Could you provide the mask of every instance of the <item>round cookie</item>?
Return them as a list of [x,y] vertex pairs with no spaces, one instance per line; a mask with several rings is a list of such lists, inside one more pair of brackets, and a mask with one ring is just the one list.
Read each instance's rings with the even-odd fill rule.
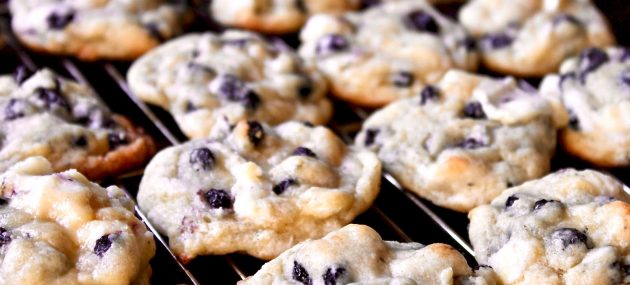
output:
[[24,44],[32,49],[49,53],[63,55],[73,55],[83,60],[97,60],[101,59],[130,60],[136,58],[166,39],[170,38],[179,33],[183,25],[185,8],[183,4],[172,4],[167,0],[85,0],[81,1],[67,0],[21,0],[9,2],[9,7],[12,13],[12,27],[18,39]]
[[75,169],[55,174],[50,164],[41,156],[26,159],[0,175],[1,184],[0,189],[0,284],[144,284],[148,285],[151,274],[150,260],[155,254],[156,249],[153,236],[146,228],[142,222],[135,217],[133,201],[119,188],[115,186],[104,188],[89,181]]
[[372,107],[382,106],[396,99],[417,95],[425,85],[436,83],[448,69],[455,68],[470,70],[475,70],[477,66],[477,54],[474,48],[474,42],[461,26],[444,16],[424,1],[390,1],[358,13],[348,13],[342,16],[323,14],[311,17],[300,35],[302,43],[300,54],[317,65],[331,83],[333,95],[357,105]]
[[594,171],[578,171],[570,169],[558,172],[505,191],[488,205],[480,206],[469,213],[470,222],[469,233],[477,261],[493,267],[501,284],[564,284],[568,285],[587,284],[630,284],[630,211],[629,198],[623,189],[623,185],[613,178]]
[[193,140],[184,144],[165,149],[157,154],[147,167],[139,188],[138,201],[140,206],[159,231],[168,235],[171,248],[182,261],[186,262],[198,255],[243,252],[262,259],[271,259],[297,243],[310,238],[318,238],[347,224],[371,205],[379,191],[381,164],[374,154],[347,146],[327,128],[309,125],[298,122],[288,122],[273,128],[254,121],[241,121],[221,138]]
[[355,141],[355,145],[374,151],[388,171],[406,188],[438,205],[455,210],[465,212],[476,206],[487,203],[508,187],[545,175],[549,170],[551,157],[555,149],[556,129],[549,102],[538,95],[536,89],[523,82],[510,77],[498,79],[456,71],[449,71],[437,85],[424,87],[419,96],[398,100],[371,115],[365,122]]
[[268,34],[285,34],[298,31],[311,15],[319,13],[331,13],[338,14],[359,8],[361,0],[294,0],[290,1],[284,0],[215,0],[211,2],[210,13],[219,23],[237,28],[246,29]]
[[568,122],[568,127],[560,133],[559,140],[567,152],[599,166],[612,167],[618,167],[630,165],[630,105],[630,50],[626,48],[612,47],[607,49],[590,48],[583,50],[579,57],[575,57],[567,60],[561,65],[560,74],[547,75],[541,84],[540,93],[553,101],[559,119]]
[[209,33],[187,35],[169,42],[148,53],[133,64],[128,73],[129,86],[135,94],[145,101],[158,105],[170,111],[184,133],[192,138],[205,137],[218,129],[222,132],[227,124],[233,124],[243,119],[255,120],[275,125],[290,120],[308,121],[314,124],[325,124],[332,116],[332,105],[326,97],[327,87],[324,79],[314,66],[305,63],[287,46],[278,41],[270,43],[254,33],[235,31],[228,31],[220,35]]
[[254,275],[238,283],[239,285],[254,284],[297,284],[316,285],[359,284],[458,285],[490,285],[496,283],[494,273],[486,266],[473,271],[460,253],[449,245],[436,243],[426,246],[416,243],[402,243],[391,241],[383,241],[377,232],[367,226],[352,224],[330,233],[321,239],[305,241],[284,252],[277,258],[267,263]]
[[478,43],[483,63],[490,70],[501,73],[527,77],[541,77],[550,72],[556,72],[563,60],[578,53],[584,48],[591,46],[603,47],[614,44],[615,40],[607,25],[606,20],[590,1],[578,0],[543,0],[523,1],[501,0],[472,0],[460,10],[459,17],[462,24],[474,35],[480,39]]
[[111,113],[105,105],[101,103],[88,87],[58,76],[48,69],[44,69],[32,75],[25,68],[19,67],[13,75],[0,76],[0,137],[2,144],[0,151],[0,172],[4,171],[14,164],[32,156],[44,156],[52,163],[54,170],[59,171],[75,168],[91,179],[98,179],[132,169],[144,163],[155,151],[153,140],[140,129],[134,126],[124,117]]

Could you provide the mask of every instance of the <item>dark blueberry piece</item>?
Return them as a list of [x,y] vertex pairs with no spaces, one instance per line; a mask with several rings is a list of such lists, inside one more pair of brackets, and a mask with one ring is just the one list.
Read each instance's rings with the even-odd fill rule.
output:
[[3,205],[7,204],[8,202],[5,198],[1,197],[0,198],[0,206]]
[[410,72],[404,71],[394,73],[391,79],[393,85],[399,87],[408,87],[412,85],[414,81],[414,75]]
[[60,92],[58,83],[57,86],[53,89],[41,88],[37,88],[35,91],[37,98],[43,102],[46,108],[50,110],[54,108],[62,108],[67,110],[69,109],[69,105],[60,93]]
[[11,98],[5,107],[4,114],[4,119],[7,121],[14,120],[18,118],[24,117],[25,105],[23,101],[19,99]]
[[313,86],[312,82],[309,78],[305,76],[302,83],[299,86],[297,92],[298,90],[298,96],[302,99],[306,99],[310,96],[313,91]]
[[104,253],[108,251],[110,248],[113,242],[118,236],[119,235],[115,233],[113,234],[108,234],[104,235],[97,240],[95,244],[94,251],[94,253],[100,257],[102,257]]
[[215,189],[211,189],[203,195],[206,201],[211,208],[216,209],[231,209],[233,206],[233,199],[227,191],[219,189]]
[[360,3],[360,8],[363,9],[364,9],[380,5],[381,4],[381,0],[361,0]]
[[533,210],[537,210],[541,208],[547,204],[550,203],[559,203],[559,201],[554,200],[550,200],[543,199],[539,200],[534,203]]
[[248,137],[249,139],[255,146],[259,145],[262,140],[263,140],[265,135],[263,126],[259,123],[255,121],[248,121]]
[[370,128],[366,130],[364,144],[365,146],[369,146],[373,144],[375,142],[376,136],[379,134],[380,130],[378,129]]
[[331,267],[326,270],[326,271],[322,277],[325,285],[337,285],[337,281],[346,271],[346,269],[342,267]]
[[341,35],[337,34],[330,34],[321,38],[318,42],[316,48],[316,53],[319,55],[324,55],[332,53],[341,51],[346,49],[349,47],[349,43],[345,37]]
[[583,83],[588,73],[597,70],[600,66],[609,61],[609,58],[605,51],[598,48],[587,48],[581,53],[580,58],[580,69],[581,71],[580,78]]
[[317,158],[316,154],[311,150],[309,148],[303,147],[299,146],[301,147],[297,147],[293,152],[292,155],[297,156],[306,156],[314,158]]
[[404,20],[405,24],[406,24],[407,28],[412,29],[423,32],[438,33],[439,29],[439,25],[432,15],[422,10],[416,10],[409,13]]
[[145,24],[144,27],[147,31],[151,37],[160,42],[162,42],[166,40],[166,39],[160,30],[157,23],[147,23],[149,24]]
[[435,87],[431,85],[427,85],[421,92],[420,97],[420,105],[424,105],[429,101],[438,97],[439,95],[439,90]]
[[492,34],[484,36],[481,40],[485,46],[486,46],[493,49],[499,49],[504,48],[508,46],[512,43],[514,39],[512,37],[505,33],[495,33],[497,34]]
[[466,149],[476,149],[484,146],[486,145],[482,142],[474,138],[466,138],[461,142],[457,144],[457,147],[460,147]]
[[569,118],[568,126],[572,129],[578,131],[579,131],[580,127],[579,123],[579,119],[578,119],[576,114],[571,110],[568,110]]
[[507,181],[506,183],[506,187],[509,188],[513,187],[514,185],[515,184],[510,181]]
[[110,149],[115,149],[120,146],[128,143],[128,138],[125,132],[117,130],[113,130],[107,136]]
[[261,101],[260,97],[255,91],[251,90],[247,90],[243,95],[241,99],[241,102],[244,107],[249,110],[254,110],[259,106],[260,106]]
[[80,147],[85,147],[88,143],[88,142],[85,136],[80,136],[76,138],[72,141],[73,145]]
[[302,13],[306,13],[308,12],[308,8],[305,4],[304,0],[295,0],[295,6],[299,12],[300,11]]
[[626,70],[621,73],[620,79],[623,85],[624,84],[626,87],[630,87],[630,70]]
[[517,196],[513,195],[508,197],[505,203],[505,208],[507,208],[511,207],[514,203],[516,201],[520,199]]
[[219,77],[214,80],[220,80],[220,85],[218,89],[218,95],[230,101],[238,101],[241,99],[246,87],[244,82],[238,77],[234,75],[230,74],[226,74]]
[[14,78],[19,85],[20,85],[34,74],[25,66],[23,65],[19,65],[15,70],[13,74]]
[[565,248],[571,245],[578,244],[582,244],[586,245],[587,240],[587,236],[582,232],[578,230],[571,228],[561,228],[556,230],[552,234],[552,239],[561,241],[564,248]]
[[186,109],[185,107],[186,112],[192,112],[197,110],[198,109],[197,106],[196,106],[190,101],[188,101],[186,105]]
[[241,48],[247,45],[250,41],[251,40],[246,38],[242,38],[240,39],[227,39],[222,41],[222,42],[224,45],[236,47]]
[[290,186],[298,184],[296,183],[298,182],[294,179],[289,178],[282,181],[274,186],[273,186],[272,190],[275,194],[279,195],[286,191]]
[[0,247],[1,247],[9,243],[12,239],[10,234],[5,228],[1,227],[0,227]]
[[474,38],[470,36],[467,36],[459,42],[460,45],[464,47],[467,51],[472,51],[476,49],[477,48],[477,44],[475,39]]
[[562,89],[563,82],[569,79],[574,79],[576,78],[576,74],[573,72],[568,72],[570,73],[560,74],[559,82],[558,84],[560,89]]
[[192,150],[189,156],[189,163],[197,170],[203,169],[204,170],[209,170],[213,168],[215,162],[215,158],[211,150],[205,147],[195,148],[197,149]]
[[299,263],[296,261],[294,261],[294,264],[292,272],[292,278],[297,281],[303,284],[308,285],[312,285],[312,280],[309,275],[305,268]]
[[51,29],[60,30],[65,28],[68,24],[74,20],[75,15],[75,11],[71,9],[68,10],[63,12],[54,12],[48,15],[48,17],[46,18],[48,25]]
[[465,117],[471,118],[474,119],[482,119],[486,118],[486,116],[480,103],[476,101],[474,101],[465,105],[463,112]]
[[314,124],[308,121],[303,121],[302,123],[306,126],[312,128],[314,127]]
[[577,26],[582,26],[582,22],[574,16],[569,14],[561,13],[563,14],[556,15],[553,19],[552,21],[553,25],[557,25],[563,22],[567,22]]

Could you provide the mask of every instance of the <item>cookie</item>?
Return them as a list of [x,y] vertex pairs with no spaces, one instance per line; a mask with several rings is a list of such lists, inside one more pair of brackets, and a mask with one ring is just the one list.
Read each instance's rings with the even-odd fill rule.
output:
[[602,47],[613,45],[615,41],[605,19],[591,1],[577,0],[544,0],[524,1],[496,0],[472,0],[460,10],[459,17],[460,22],[474,35],[479,39],[478,43],[483,64],[490,70],[498,73],[529,77],[541,77],[548,73],[557,71],[562,61],[568,57],[578,54],[583,49],[590,46]]
[[315,124],[325,124],[332,116],[332,105],[326,97],[327,87],[326,82],[314,66],[304,63],[289,47],[278,41],[270,43],[254,33],[235,31],[229,31],[219,35],[212,33],[186,35],[165,44],[152,51],[133,64],[128,74],[129,85],[133,92],[143,100],[160,106],[172,113],[179,126],[186,135],[192,138],[206,137],[218,128],[222,132],[227,124],[233,124],[243,119],[256,120],[274,125],[291,120],[308,121]]
[[159,42],[172,37],[180,32],[185,18],[185,7],[181,4],[172,4],[167,0],[144,0],[134,1],[112,0],[86,0],[82,1],[62,0],[58,1],[44,0],[20,0],[10,1],[9,6],[12,16],[12,27],[18,39],[25,45],[34,50],[61,55],[72,55],[84,60],[92,61],[102,59],[125,60],[132,60],[159,44]]
[[317,15],[310,18],[300,35],[301,43],[300,54],[317,65],[330,82],[333,95],[354,104],[369,107],[376,107],[384,105],[396,99],[418,95],[425,85],[437,82],[446,71],[452,68],[475,70],[477,66],[477,54],[474,48],[474,42],[460,25],[442,15],[425,1],[390,1],[358,13],[348,13],[341,16],[326,14]]
[[353,284],[383,284],[464,285],[486,285],[495,284],[495,276],[491,269],[484,267],[474,270],[469,267],[464,257],[456,250],[449,245],[437,243],[425,246],[418,243],[402,243],[391,241],[383,241],[377,232],[367,226],[352,224],[330,233],[321,239],[302,242],[283,253],[275,259],[267,263],[254,275],[238,283],[239,285],[254,284],[295,284],[318,285]]
[[210,7],[210,12],[214,19],[221,24],[237,28],[250,30],[268,34],[285,34],[298,31],[311,15],[319,13],[329,13],[340,14],[344,12],[357,9],[360,5],[361,0],[304,0],[282,1],[254,0],[213,0]]
[[14,75],[0,76],[0,136],[2,143],[0,150],[0,172],[6,170],[12,165],[31,156],[44,156],[51,162],[55,171],[60,171],[75,168],[91,179],[98,179],[130,170],[144,163],[155,151],[154,143],[141,129],[134,126],[124,117],[111,113],[105,105],[101,103],[88,87],[58,76],[48,69],[44,69],[32,75],[24,68],[18,68]]
[[612,47],[607,49],[590,48],[583,50],[580,56],[566,60],[560,67],[560,74],[549,75],[542,81],[540,89],[541,95],[546,96],[552,100],[557,111],[558,117],[568,123],[568,127],[560,132],[559,141],[567,152],[599,166],[612,167],[618,167],[630,165],[630,114],[626,111],[630,110],[630,50],[626,48]]
[[570,169],[551,174],[541,179],[532,181],[505,191],[488,205],[480,206],[469,213],[470,222],[469,231],[470,239],[475,251],[475,257],[480,264],[490,265],[495,271],[501,284],[602,284],[630,284],[630,211],[629,198],[623,189],[623,185],[611,177],[591,170],[579,171]]
[[476,206],[487,203],[507,188],[544,175],[549,171],[551,157],[555,149],[556,139],[556,123],[553,119],[551,104],[538,95],[536,89],[524,82],[510,77],[499,79],[457,71],[449,71],[438,84],[425,87],[418,96],[398,100],[372,114],[365,122],[354,144],[377,153],[385,168],[406,188],[438,205],[455,210],[465,212]]
[[146,228],[143,223],[134,216],[134,203],[120,188],[113,186],[103,188],[87,179],[74,169],[55,174],[51,164],[41,157],[32,157],[21,162],[0,175],[0,284],[148,284],[151,273],[150,260],[155,254],[156,247],[153,236]]
[[374,154],[347,146],[326,127],[316,127],[298,122],[288,122],[273,128],[254,121],[241,121],[222,137],[193,140],[184,144],[165,149],[157,154],[147,167],[139,188],[138,199],[140,206],[159,231],[168,235],[171,248],[184,263],[199,255],[243,252],[262,259],[271,259],[302,240],[320,237],[347,224],[371,205],[379,191],[381,165]]

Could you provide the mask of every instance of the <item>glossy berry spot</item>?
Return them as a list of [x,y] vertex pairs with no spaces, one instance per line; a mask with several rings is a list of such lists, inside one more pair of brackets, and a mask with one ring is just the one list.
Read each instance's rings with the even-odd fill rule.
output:
[[514,203],[516,201],[520,199],[517,196],[513,195],[511,196],[509,196],[506,200],[505,204],[505,208],[507,208],[511,207]]
[[437,22],[432,15],[422,10],[416,10],[409,13],[406,17],[404,21],[407,27],[407,28],[417,30],[415,31],[434,33],[434,34],[439,32],[439,26]]
[[20,85],[34,74],[25,66],[23,65],[19,65],[15,70],[13,74],[15,81]]
[[325,285],[337,285],[337,281],[346,271],[346,269],[342,267],[331,267],[326,270],[326,271],[322,277]]
[[349,43],[345,37],[341,35],[337,34],[330,34],[320,38],[316,46],[316,54],[321,55],[325,55],[337,52],[343,51],[349,47]]
[[512,44],[513,40],[514,40],[512,37],[505,33],[498,33],[494,34],[491,34],[484,37],[481,40],[484,46],[488,48],[495,49],[499,49],[507,47]]
[[581,72],[580,77],[581,81],[584,82],[587,75],[591,72],[597,70],[600,66],[609,61],[609,57],[606,52],[598,48],[588,48],[581,53],[580,58],[580,68]]
[[94,253],[100,257],[111,248],[113,242],[118,236],[119,235],[115,233],[113,234],[108,234],[104,235],[97,240],[94,247]]
[[0,247],[1,247],[9,243],[12,239],[10,233],[4,227],[0,227]]
[[312,285],[312,280],[309,275],[305,268],[304,268],[302,264],[301,264],[296,261],[294,261],[292,273],[292,279],[306,285]]
[[42,88],[38,88],[34,91],[37,97],[41,102],[43,102],[46,109],[51,110],[56,108],[60,108],[68,110],[69,109],[69,105],[60,93],[59,86],[58,85],[53,89]]
[[305,147],[300,147],[302,146],[298,147],[292,152],[293,157],[294,156],[306,156],[314,158],[317,158],[316,154],[310,149]]
[[46,19],[48,25],[51,29],[58,30],[64,29],[67,25],[73,21],[75,16],[75,11],[71,9],[70,10],[64,11],[63,12],[59,11],[54,12],[48,15]]
[[461,142],[457,144],[458,147],[466,149],[476,149],[482,147],[486,146],[485,145],[484,143],[474,138],[466,138]]
[[24,103],[21,99],[11,98],[5,107],[4,112],[4,120],[9,121],[17,119],[25,116],[25,101]]
[[562,228],[555,230],[552,234],[552,239],[562,242],[563,247],[565,248],[571,245],[582,244],[586,245],[587,240],[587,236],[582,232],[578,230],[571,228]]
[[88,143],[88,142],[85,136],[80,136],[76,138],[72,141],[73,145],[74,145],[78,147],[85,147]]
[[108,133],[107,137],[110,149],[115,149],[122,145],[124,145],[128,143],[128,138],[125,132],[124,131],[116,130],[112,130],[112,131]]
[[285,192],[290,186],[298,184],[296,183],[298,182],[294,179],[289,178],[282,181],[274,186],[273,186],[272,190],[275,194],[279,195]]
[[393,74],[391,80],[393,85],[397,87],[408,87],[412,85],[414,81],[414,75],[410,72],[404,71],[403,71]]
[[233,206],[233,199],[227,191],[219,189],[215,189],[213,188],[204,194],[204,197],[209,206],[213,209],[231,209]]
[[439,96],[439,91],[436,87],[431,85],[427,85],[421,92],[420,97],[420,104],[423,105]]
[[559,202],[555,200],[551,200],[541,199],[534,203],[533,210],[538,210],[544,206],[549,203],[559,203]]
[[251,143],[255,146],[259,145],[264,138],[265,136],[264,130],[263,126],[259,123],[255,121],[248,121],[248,132],[247,130],[248,137]]
[[254,91],[250,89],[248,89],[242,96],[240,101],[243,106],[247,109],[250,110],[255,110],[259,105],[260,107],[261,100],[259,95]]
[[219,80],[218,95],[223,98],[229,101],[239,101],[243,94],[246,87],[244,82],[238,77],[234,75],[230,74],[225,74],[216,78],[215,80]]
[[370,146],[375,143],[376,138],[380,131],[379,129],[371,128],[370,128],[366,130],[364,144],[366,146]]
[[145,24],[144,27],[145,29],[152,38],[160,42],[162,42],[166,40],[166,38],[162,33],[159,28],[157,23],[147,23],[149,24]]
[[486,118],[486,116],[481,104],[482,103],[480,103],[476,101],[472,101],[474,102],[470,102],[464,106],[464,108],[463,112],[465,117],[475,119],[482,119]]
[[213,168],[215,162],[215,158],[211,150],[205,147],[200,147],[192,150],[189,156],[189,162],[193,167],[196,171],[203,170],[209,170]]

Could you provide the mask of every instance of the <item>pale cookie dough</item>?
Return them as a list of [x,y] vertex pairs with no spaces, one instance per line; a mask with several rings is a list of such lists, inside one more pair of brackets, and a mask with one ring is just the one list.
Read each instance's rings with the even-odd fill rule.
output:
[[246,29],[269,34],[284,34],[298,31],[310,16],[317,13],[333,13],[338,14],[359,8],[361,0],[213,0],[210,7],[210,13],[219,23],[237,28]]
[[65,55],[73,55],[83,60],[113,59],[118,60],[130,60],[136,58],[155,46],[161,41],[172,37],[180,32],[184,21],[185,7],[181,2],[176,4],[169,0],[56,0],[17,0],[9,2],[9,7],[12,13],[12,27],[18,39],[29,48],[54,54]]
[[326,82],[314,66],[303,62],[291,48],[278,41],[270,43],[256,34],[238,31],[228,31],[220,35],[209,33],[187,35],[169,42],[152,51],[133,64],[128,73],[129,85],[133,92],[143,100],[156,104],[170,111],[184,133],[191,138],[206,137],[219,129],[223,131],[226,123],[233,124],[242,119],[256,120],[274,125],[291,120],[307,121],[316,124],[325,124],[332,116],[332,105],[326,97],[327,87]]
[[149,284],[151,269],[149,262],[156,250],[153,236],[146,228],[142,222],[135,217],[133,201],[119,188],[115,186],[104,188],[87,180],[84,176],[74,169],[55,174],[50,164],[42,156],[26,159],[0,175],[0,270],[0,284],[108,284],[112,285]]
[[579,57],[572,58],[565,61],[560,68],[560,74],[555,74],[545,77],[540,88],[541,95],[546,96],[553,100],[559,119],[568,122],[568,127],[561,132],[559,140],[567,152],[599,166],[612,167],[621,167],[630,165],[630,54],[629,48],[613,47],[605,50],[594,48],[590,48],[583,50]]
[[394,284],[409,285],[487,285],[496,284],[494,272],[486,266],[475,270],[471,269],[462,255],[449,245],[437,243],[424,246],[418,243],[402,243],[391,241],[383,241],[377,232],[367,226],[352,224],[330,233],[321,239],[305,241],[291,248],[275,259],[267,263],[254,275],[237,284],[242,285],[250,284],[299,285],[340,285],[344,284],[365,285]]
[[579,171],[570,169],[560,171],[542,178],[505,191],[488,205],[480,206],[469,213],[470,222],[469,233],[477,261],[493,267],[501,284],[538,285],[542,284],[557,285],[563,284],[570,285],[595,284],[602,285],[630,284],[630,200],[621,183],[609,176],[591,170]]
[[502,0],[472,0],[460,10],[459,18],[462,24],[474,35],[479,38],[479,45],[483,64],[490,70],[504,74],[531,77],[541,77],[548,73],[557,71],[562,61],[568,57],[575,55],[585,48],[591,46],[602,47],[612,45],[616,42],[605,19],[590,0],[538,0],[524,1]]
[[327,128],[309,125],[299,122],[288,122],[273,128],[254,121],[240,121],[224,138],[193,140],[182,145],[168,148],[157,154],[147,167],[139,188],[138,199],[140,206],[159,231],[168,235],[170,246],[180,260],[186,262],[198,255],[243,252],[262,259],[272,259],[299,242],[311,238],[318,238],[347,224],[371,205],[379,191],[381,165],[375,154],[347,146]]
[[425,85],[436,83],[448,69],[455,68],[470,70],[475,70],[477,66],[477,54],[474,48],[474,42],[460,25],[442,15],[429,4],[424,1],[391,1],[358,13],[348,13],[342,16],[326,14],[316,15],[309,20],[300,35],[302,43],[300,54],[317,65],[331,83],[333,95],[355,104],[370,107],[378,107],[400,98],[417,95]]
[[46,68],[32,75],[28,70],[20,66],[13,75],[0,76],[0,138],[2,142],[0,149],[0,172],[4,171],[14,164],[31,156],[44,156],[50,161],[57,172],[73,168],[77,169],[89,178],[94,180],[124,172],[142,165],[155,151],[153,140],[139,128],[132,125],[126,118],[110,112],[106,105],[102,104],[88,87],[61,77]]
[[377,152],[385,168],[406,188],[438,205],[459,211],[466,212],[476,206],[487,203],[507,188],[544,175],[549,171],[551,157],[554,152],[556,143],[556,127],[552,117],[551,104],[537,93],[536,89],[526,83],[510,77],[498,79],[456,71],[449,71],[437,85],[425,87],[419,96],[398,100],[371,115],[365,122],[361,131],[356,138],[355,145]]

